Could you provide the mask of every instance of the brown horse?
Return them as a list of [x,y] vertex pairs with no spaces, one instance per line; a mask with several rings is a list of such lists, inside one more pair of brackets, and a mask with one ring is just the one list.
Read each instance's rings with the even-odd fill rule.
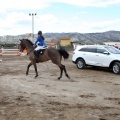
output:
[[50,47],[51,48],[46,48],[46,49],[43,54],[44,55],[40,55],[39,58],[35,58],[34,53],[34,48],[36,47],[34,47],[32,42],[30,40],[26,39],[21,39],[20,42],[20,50],[22,53],[25,48],[27,51],[27,55],[28,55],[31,62],[29,63],[27,68],[26,75],[28,75],[29,69],[30,66],[33,65],[34,65],[35,70],[36,74],[35,79],[38,75],[36,63],[43,62],[50,60],[59,67],[61,72],[60,71],[60,76],[58,78],[59,80],[62,76],[63,72],[64,70],[64,72],[66,76],[66,77],[70,79],[70,78],[67,73],[65,66],[66,65],[62,65],[61,63],[62,57],[62,55],[64,59],[68,59],[69,55],[67,51],[65,49],[61,48],[57,50],[57,49]]

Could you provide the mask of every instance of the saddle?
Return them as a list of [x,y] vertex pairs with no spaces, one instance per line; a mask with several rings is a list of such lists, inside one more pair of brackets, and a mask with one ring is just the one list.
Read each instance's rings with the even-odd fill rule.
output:
[[41,49],[37,51],[39,55],[43,55],[45,50],[47,49]]
[[40,55],[43,55],[46,49],[40,49],[36,51],[34,51],[34,54],[37,59],[38,58],[39,58]]

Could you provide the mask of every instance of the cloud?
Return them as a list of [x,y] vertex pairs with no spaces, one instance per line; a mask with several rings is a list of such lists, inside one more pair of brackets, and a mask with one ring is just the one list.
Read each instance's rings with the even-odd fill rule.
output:
[[11,10],[38,10],[46,8],[52,5],[52,3],[65,3],[67,4],[80,6],[87,7],[89,6],[94,7],[106,7],[112,5],[116,5],[120,4],[120,0],[16,0],[18,1],[14,0],[0,0],[0,12],[3,12]]
[[[119,17],[118,19],[114,19],[114,18],[110,20],[101,21],[97,21],[91,20],[91,21],[87,19],[85,20],[80,20],[78,19],[79,22],[75,21],[77,20],[77,16],[75,16],[75,20],[73,17],[74,25],[73,23],[70,19],[68,22],[68,20],[60,18],[59,19],[53,14],[43,14],[38,16],[38,15],[34,17],[34,33],[37,33],[38,30],[42,30],[44,32],[42,33],[49,32],[80,32],[84,33],[89,32],[97,32],[111,30],[119,30],[119,25],[120,21]],[[30,33],[32,32],[32,26],[31,15],[30,17],[27,13],[21,12],[12,12],[2,19],[0,17],[0,28],[1,34],[6,35],[6,34],[11,35],[17,35],[21,34]]]
[[113,19],[113,20],[99,21],[98,22],[94,21],[90,22],[90,21],[83,22],[80,27],[79,31],[82,32],[80,31],[87,32],[100,32],[101,30],[101,32],[105,31],[114,30],[119,30],[119,26],[118,28],[120,21],[120,19]]
[[42,1],[36,0],[16,0],[18,1],[14,0],[3,0],[5,1],[1,0],[0,1],[1,4],[0,5],[1,10],[0,8],[0,12],[4,11],[17,10],[37,10],[38,9],[39,10],[45,8],[49,6],[49,2],[48,2],[45,0],[40,0]]
[[94,7],[105,7],[113,5],[117,5],[120,4],[120,0],[48,0],[50,1],[59,2],[68,4],[80,6],[87,7],[89,6]]
[[[120,4],[120,0],[0,0],[0,25],[0,30],[1,35],[8,34],[21,34],[28,33],[32,31],[32,23],[31,16],[29,16],[29,12],[32,11],[37,11],[37,12],[43,9],[41,14],[34,17],[34,26],[35,32],[36,34],[38,30],[43,30],[43,32],[88,32],[101,30],[112,29],[119,29],[119,27],[120,19],[112,18],[110,19],[112,20],[100,21],[95,21],[91,19],[92,22],[88,21],[90,20],[84,19],[86,18],[85,15],[82,19],[82,16],[83,14],[89,16],[89,11],[87,11],[87,8],[90,7],[95,7],[93,8],[100,7],[106,7],[114,5],[118,5]],[[55,17],[55,12],[57,11],[52,11],[53,13],[49,13],[49,7],[54,7],[52,3],[63,3],[71,5],[79,7],[80,9],[81,10],[81,7],[86,7],[83,11],[75,11],[73,17],[71,17],[71,19],[63,14],[63,16],[57,15]],[[66,10],[68,8],[62,8]],[[48,12],[45,12],[44,14],[44,10]],[[72,16],[68,13],[69,15],[67,16]]]
[[[9,13],[1,18],[0,19],[0,24],[1,22],[0,27],[1,34],[5,35],[6,34],[11,35],[9,34],[14,35],[14,34],[27,33],[25,32],[29,31],[31,19],[29,15],[22,12],[13,12]],[[24,22],[29,23],[28,25],[23,23],[26,23]]]
[[57,32],[66,31],[67,28],[69,32],[71,24],[69,21],[68,21],[61,18],[62,19],[58,19],[55,15],[51,14],[44,14],[46,15],[41,15],[37,17],[36,15],[35,22],[35,31],[36,29],[35,33],[36,32],[39,30],[43,30],[43,32],[53,32],[53,31]]

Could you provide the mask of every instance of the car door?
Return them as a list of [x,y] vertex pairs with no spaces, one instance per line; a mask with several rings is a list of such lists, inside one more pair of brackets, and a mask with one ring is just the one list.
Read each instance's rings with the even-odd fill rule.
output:
[[95,59],[97,58],[95,58],[96,56],[95,57],[97,49],[96,47],[87,47],[86,51],[84,53],[83,51],[83,55],[82,53],[84,59],[86,63],[86,64],[91,65],[95,65],[96,63]]
[[96,52],[98,66],[104,67],[108,67],[111,61],[111,55],[106,53],[110,53],[104,48],[97,48],[97,54]]

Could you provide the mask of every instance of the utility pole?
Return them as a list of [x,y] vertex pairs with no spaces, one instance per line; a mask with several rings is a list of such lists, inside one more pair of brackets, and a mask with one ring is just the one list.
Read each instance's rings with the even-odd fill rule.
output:
[[29,16],[32,16],[32,40],[34,43],[34,16],[38,15],[35,13],[29,13]]

